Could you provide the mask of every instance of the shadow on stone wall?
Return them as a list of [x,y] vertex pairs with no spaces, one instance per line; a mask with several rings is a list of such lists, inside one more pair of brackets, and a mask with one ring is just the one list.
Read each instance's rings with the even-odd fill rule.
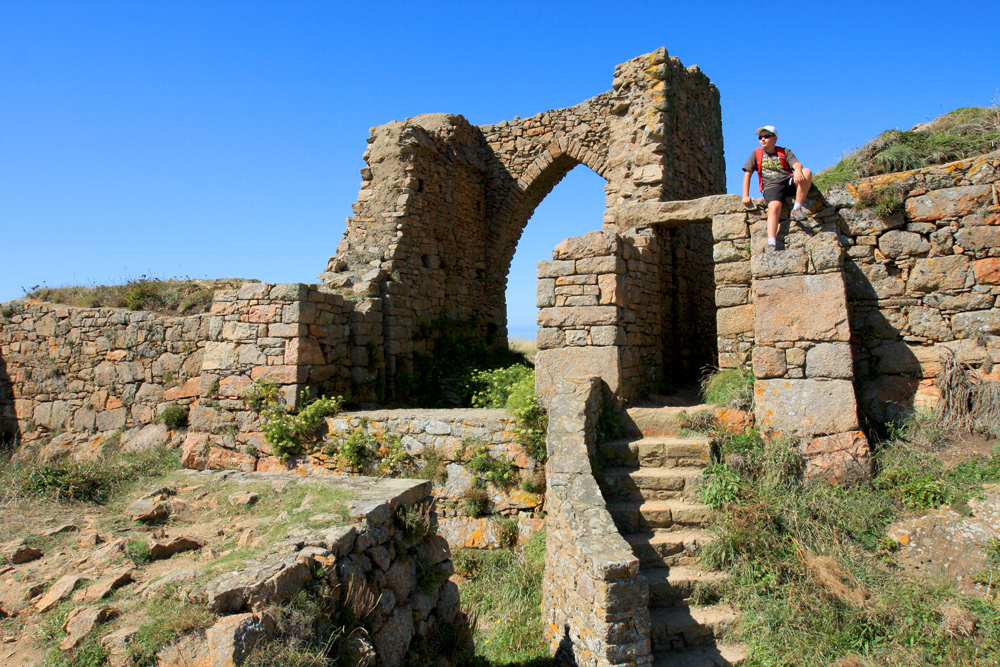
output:
[[14,449],[20,443],[20,432],[15,410],[13,386],[8,374],[6,361],[0,352],[0,453]]

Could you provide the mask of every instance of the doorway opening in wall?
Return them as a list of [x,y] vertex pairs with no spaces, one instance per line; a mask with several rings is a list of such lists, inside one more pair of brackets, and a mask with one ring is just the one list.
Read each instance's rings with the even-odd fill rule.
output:
[[508,336],[516,347],[535,340],[537,315],[536,298],[537,261],[552,259],[552,250],[563,240],[601,229],[605,207],[605,179],[583,164],[572,169],[539,204],[532,214],[519,240],[508,272],[505,292]]

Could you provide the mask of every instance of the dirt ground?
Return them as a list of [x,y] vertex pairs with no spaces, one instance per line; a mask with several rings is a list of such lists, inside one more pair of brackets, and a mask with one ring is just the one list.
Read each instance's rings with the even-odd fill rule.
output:
[[[66,638],[61,619],[79,607],[100,606],[111,610],[108,620],[94,627],[91,633],[102,638],[122,628],[138,628],[146,622],[146,601],[167,598],[197,602],[198,586],[234,564],[250,560],[299,526],[313,528],[343,523],[351,496],[346,492],[321,485],[301,485],[282,482],[247,484],[229,482],[181,470],[137,485],[133,492],[105,506],[21,500],[0,509],[0,666],[15,667],[42,664],[46,654]],[[137,520],[137,513],[144,509],[166,516]],[[70,583],[64,594],[52,601],[68,578]]]

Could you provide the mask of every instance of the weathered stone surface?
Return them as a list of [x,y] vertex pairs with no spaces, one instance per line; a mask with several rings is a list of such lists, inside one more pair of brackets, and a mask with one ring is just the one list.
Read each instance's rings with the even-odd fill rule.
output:
[[952,338],[952,329],[937,309],[913,306],[907,310],[907,321],[911,335],[924,337],[934,340],[946,340]]
[[215,470],[238,469],[254,470],[256,463],[256,459],[251,456],[245,455],[235,451],[221,447],[211,446],[208,453],[207,460],[208,467]]
[[130,567],[124,567],[111,574],[111,576],[96,584],[90,586],[74,596],[75,600],[78,594],[80,597],[79,601],[86,603],[90,603],[95,602],[107,596],[113,591],[126,585],[133,581],[132,575],[134,570]]
[[850,336],[843,278],[838,274],[785,277],[754,281],[754,327],[758,344],[767,344],[780,341],[848,341]]
[[156,560],[168,558],[180,552],[199,549],[203,546],[199,541],[189,537],[179,536],[168,541],[164,541],[153,539],[149,540],[148,545],[149,552],[152,559]]
[[806,377],[814,378],[853,379],[853,361],[850,343],[824,343],[818,344],[808,350],[806,361]]
[[991,188],[986,185],[974,185],[934,190],[920,196],[908,198],[905,205],[907,218],[913,221],[933,221],[948,217],[962,217],[977,209],[991,192]]
[[915,233],[897,230],[890,230],[881,235],[879,239],[879,249],[886,257],[895,258],[906,256],[914,256],[926,254],[931,249],[931,245],[922,239],[920,235]]
[[537,263],[537,274],[538,278],[556,278],[575,274],[575,261],[571,260],[542,260]]
[[230,505],[237,506],[245,506],[252,505],[259,500],[259,494],[252,491],[246,490],[228,495],[228,501]]
[[754,255],[751,259],[751,267],[753,278],[760,278],[787,275],[796,275],[805,273],[807,265],[808,257],[806,253],[798,250],[786,250],[776,252]]
[[906,288],[906,284],[894,275],[889,275],[888,271],[883,264],[859,264],[852,262],[846,262],[844,269],[845,282],[849,299],[883,299],[902,295]]
[[863,432],[859,431],[850,431],[812,439],[802,444],[803,456],[806,465],[805,475],[808,479],[823,480],[839,484],[853,484],[867,479],[871,473],[871,452],[869,444]]
[[93,607],[79,607],[70,611],[63,626],[66,635],[60,644],[60,649],[67,652],[80,644],[98,623],[103,623],[115,614],[114,610],[100,606]]
[[720,215],[745,213],[746,209],[739,195],[711,195],[696,199],[661,202],[639,202],[621,206],[609,211],[616,223],[623,226],[636,226],[655,225],[670,227],[712,221],[715,216]]
[[80,582],[90,580],[89,577],[73,573],[63,576],[52,585],[42,598],[35,603],[35,606],[38,611],[44,613],[54,608],[58,603],[69,595]]
[[856,430],[858,426],[856,402],[852,382],[845,380],[790,379],[757,380],[754,387],[756,420],[763,432],[777,434],[787,437],[807,437],[832,434]]
[[200,470],[206,469],[208,465],[209,438],[207,434],[197,433],[188,433],[183,444],[182,451],[181,465],[186,468]]
[[169,517],[170,513],[170,504],[162,501],[163,500],[141,499],[134,502],[125,510],[130,520],[148,523],[154,523],[163,521]]
[[209,653],[211,667],[235,667],[242,664],[257,644],[271,638],[274,633],[274,623],[270,616],[248,613],[224,616],[206,631],[206,641]]
[[977,250],[990,249],[1000,247],[1000,227],[992,226],[977,226],[973,227],[966,227],[958,230],[955,234],[955,242],[959,245],[967,250]]
[[955,314],[952,319],[952,328],[956,337],[971,338],[983,334],[1000,334],[1000,309],[991,309],[989,310],[968,312]]
[[970,261],[965,255],[955,255],[953,256],[942,256],[917,260],[911,271],[907,284],[907,291],[914,292],[930,292],[943,289],[960,289],[966,286]]
[[750,284],[752,277],[750,262],[731,262],[714,266],[715,280],[717,285],[732,284]]
[[615,325],[618,321],[618,306],[585,306],[583,307],[557,307],[540,309],[537,316],[537,324],[541,327],[572,327],[596,325]]
[[373,637],[374,646],[382,664],[386,667],[397,667],[402,661],[406,654],[413,635],[413,625],[412,612],[408,604],[396,608],[390,617]]
[[4,544],[0,552],[3,557],[12,564],[17,565],[32,561],[42,557],[44,555],[41,550],[27,545],[23,539],[18,539]]
[[215,667],[211,662],[211,657],[204,633],[198,632],[192,632],[184,635],[179,639],[163,648],[156,655],[156,667]]
[[992,257],[974,261],[974,271],[977,283],[984,284],[996,285],[1000,284],[1000,258]]
[[590,232],[584,236],[568,238],[556,246],[553,252],[553,260],[574,260],[611,255],[616,253],[619,241],[616,235],[599,232]]
[[753,350],[753,355],[752,360],[754,373],[757,378],[764,378],[783,377],[787,370],[786,359],[784,350],[765,346],[756,346]]
[[746,304],[748,305],[737,306],[726,308],[719,308],[716,313],[717,323],[717,331],[718,335],[723,335],[747,332],[753,330],[754,314],[754,304]]
[[621,364],[618,348],[591,346],[587,347],[540,350],[535,360],[536,374],[536,390],[542,402],[547,404],[555,392],[555,387],[560,378],[590,375],[599,375],[614,392],[621,386]]
[[251,567],[241,572],[225,574],[209,583],[205,589],[209,606],[217,613],[234,613],[250,610],[258,611],[267,605],[289,600],[311,577],[309,562],[292,557],[275,555],[260,565]]

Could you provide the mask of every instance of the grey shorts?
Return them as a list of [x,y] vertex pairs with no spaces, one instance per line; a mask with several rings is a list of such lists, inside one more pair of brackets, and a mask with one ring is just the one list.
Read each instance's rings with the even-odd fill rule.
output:
[[763,196],[767,204],[776,200],[782,200],[787,197],[795,195],[797,190],[795,185],[793,176],[789,176],[789,182],[783,185],[773,186],[764,189]]

